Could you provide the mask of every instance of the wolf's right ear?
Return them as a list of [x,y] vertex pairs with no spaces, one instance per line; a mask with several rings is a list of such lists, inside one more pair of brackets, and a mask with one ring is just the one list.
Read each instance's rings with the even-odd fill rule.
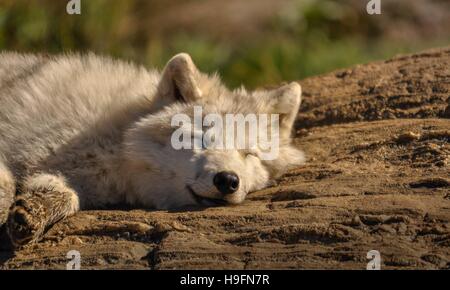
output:
[[302,90],[300,84],[293,82],[271,91],[268,93],[269,99],[267,102],[271,107],[272,114],[273,113],[279,114],[280,128],[280,138],[289,138],[297,115],[300,107],[301,101]]
[[200,99],[202,94],[197,82],[200,73],[193,62],[190,56],[186,53],[180,53],[170,59],[164,68],[160,82],[158,86],[158,93],[164,100],[164,101],[169,103],[177,101],[190,102]]

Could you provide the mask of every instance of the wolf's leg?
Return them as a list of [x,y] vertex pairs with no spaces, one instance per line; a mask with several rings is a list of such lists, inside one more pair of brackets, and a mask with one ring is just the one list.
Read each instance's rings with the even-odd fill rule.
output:
[[15,182],[12,174],[0,159],[0,226],[2,226],[6,221],[10,207],[13,202],[15,193]]
[[60,220],[73,214],[79,210],[79,201],[78,196],[74,190],[67,186],[64,178],[55,175],[43,174],[39,174],[30,177],[25,180],[21,193],[16,199],[10,212],[7,223],[7,228],[12,244],[16,247],[28,243],[32,243],[39,240],[48,228]]

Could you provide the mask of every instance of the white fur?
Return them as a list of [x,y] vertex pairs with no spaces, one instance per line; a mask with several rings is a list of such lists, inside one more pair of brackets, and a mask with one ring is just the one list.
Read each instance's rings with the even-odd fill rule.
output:
[[[243,202],[247,193],[265,187],[268,181],[288,169],[304,162],[303,153],[290,145],[289,135],[300,104],[301,88],[296,82],[273,91],[248,92],[244,89],[230,91],[222,85],[217,75],[208,76],[198,71],[187,54],[180,54],[171,59],[162,73],[128,63],[90,54],[82,56],[78,55],[46,56],[1,53],[0,58],[0,155],[0,165],[7,168],[1,175],[11,171],[17,183],[29,186],[43,186],[47,184],[65,187],[64,191],[74,192],[73,208],[97,208],[125,202],[134,205],[166,209],[195,204],[196,200],[185,186],[189,186],[201,196],[212,198],[222,198],[231,203]],[[205,111],[219,114],[232,113],[281,113],[281,145],[279,159],[271,161],[265,161],[243,151],[233,150],[174,150],[170,143],[170,136],[174,129],[170,125],[170,119],[175,114],[183,112],[189,115],[193,105],[202,105]],[[224,170],[234,171],[240,178],[241,184],[237,192],[223,198],[212,184],[213,175]]]

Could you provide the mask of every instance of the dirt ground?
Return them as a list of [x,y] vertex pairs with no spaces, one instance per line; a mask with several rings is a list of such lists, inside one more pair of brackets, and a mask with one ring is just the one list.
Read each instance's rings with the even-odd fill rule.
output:
[[377,250],[381,253],[382,269],[450,269],[450,47],[417,54],[397,57],[387,61],[363,65],[300,81],[303,87],[303,103],[298,118],[295,142],[308,155],[308,163],[303,167],[289,172],[270,188],[250,194],[246,202],[240,206],[211,208],[180,212],[134,210],[128,211],[94,211],[82,212],[54,226],[46,235],[43,241],[13,253],[5,250],[0,252],[0,265],[4,268],[66,268],[68,250],[78,250],[81,254],[81,268],[132,269],[259,269],[263,268],[314,269],[366,269],[368,250]]

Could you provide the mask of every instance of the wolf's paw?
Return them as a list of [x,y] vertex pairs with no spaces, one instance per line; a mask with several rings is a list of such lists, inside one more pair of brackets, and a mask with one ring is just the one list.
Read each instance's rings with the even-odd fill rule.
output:
[[23,198],[20,198],[15,201],[8,217],[7,226],[8,234],[14,247],[19,247],[26,244],[36,242],[43,234],[45,227],[45,220],[41,205],[31,202]]

